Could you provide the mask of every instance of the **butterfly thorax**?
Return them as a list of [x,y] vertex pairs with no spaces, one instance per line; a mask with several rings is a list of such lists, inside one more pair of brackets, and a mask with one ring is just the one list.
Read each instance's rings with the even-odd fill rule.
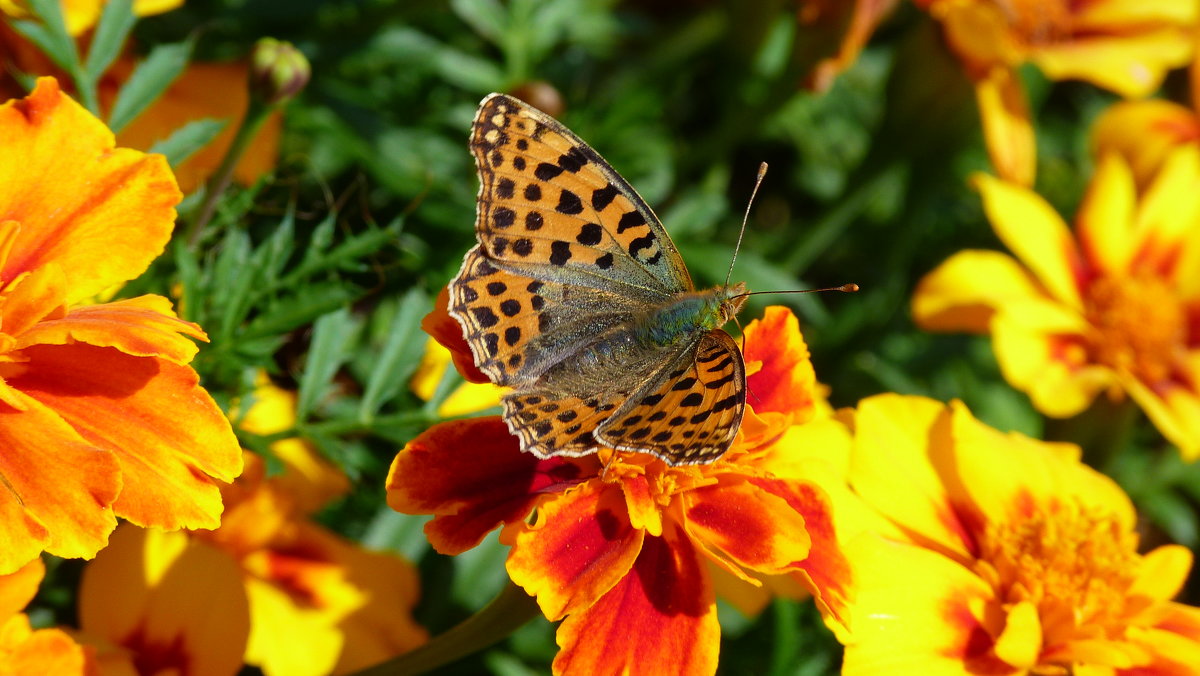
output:
[[746,288],[743,282],[730,286],[721,286],[706,290],[680,293],[665,303],[647,313],[645,321],[639,323],[637,337],[640,342],[648,347],[666,347],[684,339],[721,327],[735,316],[745,301]]

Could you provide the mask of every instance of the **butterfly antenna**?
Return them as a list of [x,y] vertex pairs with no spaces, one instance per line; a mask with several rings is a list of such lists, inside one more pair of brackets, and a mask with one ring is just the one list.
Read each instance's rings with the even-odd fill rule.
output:
[[850,283],[835,287],[815,289],[765,291],[747,292],[731,297],[738,298],[756,295],[769,294],[810,293],[836,291],[850,293],[859,291],[860,287],[854,283]]
[[744,235],[747,225],[749,213],[760,186],[764,179],[768,166],[766,162],[762,162],[758,171],[756,181],[745,211],[742,224],[724,285],[728,287],[732,272]]

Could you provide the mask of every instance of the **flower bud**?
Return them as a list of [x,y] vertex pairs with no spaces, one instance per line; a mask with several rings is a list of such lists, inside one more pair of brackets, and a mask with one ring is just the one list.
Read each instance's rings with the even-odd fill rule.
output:
[[268,105],[276,105],[290,99],[304,88],[311,76],[311,67],[305,56],[289,42],[268,38],[258,40],[252,53],[249,85],[252,95]]

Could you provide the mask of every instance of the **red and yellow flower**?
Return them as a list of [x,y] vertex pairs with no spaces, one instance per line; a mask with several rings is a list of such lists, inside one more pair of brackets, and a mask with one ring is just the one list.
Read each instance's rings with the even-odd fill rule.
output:
[[27,99],[0,105],[0,448],[0,478],[7,489],[0,494],[0,571],[12,572],[44,550],[63,557],[91,557],[104,546],[118,515],[138,524],[170,529],[216,527],[222,507],[218,483],[230,481],[241,472],[241,453],[228,422],[188,365],[205,334],[195,325],[176,318],[167,299],[151,295],[103,304],[86,304],[96,293],[140,275],[164,248],[170,236],[180,194],[163,158],[115,147],[111,132],[62,93],[54,80],[46,78]]
[[[811,483],[774,476],[770,462],[776,441],[792,427],[810,418],[815,408],[815,378],[794,317],[783,308],[775,308],[746,328],[746,357],[754,411],[748,411],[738,440],[726,455],[712,465],[673,467],[643,454],[618,454],[604,471],[600,457],[539,459],[523,452],[499,416],[438,424],[407,445],[395,458],[387,481],[389,505],[403,513],[435,515],[425,528],[431,543],[441,553],[458,554],[477,545],[490,530],[502,525],[501,541],[511,547],[506,567],[512,580],[534,596],[548,620],[560,621],[555,673],[652,673],[662,664],[678,665],[681,673],[711,674],[716,670],[719,634],[713,588],[706,561],[754,585],[752,574],[795,574],[808,581],[835,624],[844,600],[845,566],[836,549],[827,500]],[[453,350],[466,354],[457,325],[432,335],[447,336]],[[442,309],[431,324],[451,327],[452,321]]]
[[65,632],[59,629],[32,629],[28,615],[21,612],[34,597],[45,572],[44,565],[40,559],[34,559],[14,572],[0,576],[0,674],[50,674],[66,676],[82,676],[95,673],[95,657],[88,649],[80,645]]
[[[974,83],[986,144],[993,166],[1002,178],[1025,186],[1033,183],[1036,166],[1036,145],[1029,104],[1016,69],[1030,63],[1052,80],[1084,80],[1127,98],[1142,98],[1157,90],[1169,70],[1188,64],[1195,52],[1195,31],[1200,20],[1200,8],[1194,0],[1092,0],[1086,3],[1063,0],[912,0],[941,24],[946,41]],[[823,0],[809,0],[802,5],[801,18],[807,13],[832,14],[845,29],[838,55],[820,63],[814,77],[824,83],[849,64],[892,4],[881,0],[841,3],[836,11]]]
[[[234,673],[243,663],[256,665],[267,675],[348,674],[423,644],[427,632],[410,618],[420,590],[414,567],[397,556],[364,550],[309,520],[309,516],[350,488],[347,478],[300,439],[288,438],[272,443],[271,452],[285,467],[281,473],[267,477],[265,463],[257,455],[246,453],[247,471],[224,492],[227,508],[218,530],[174,535],[123,527],[114,535],[113,544],[86,568],[79,601],[82,631],[108,661],[162,667],[187,665],[186,673]],[[265,436],[291,429],[295,423],[295,397],[265,382],[253,395],[254,401],[241,419],[240,429]]]
[[960,402],[949,405],[918,397],[883,395],[862,401],[850,420],[855,439],[847,476],[867,528],[879,531],[856,538],[844,549],[853,569],[854,595],[848,611],[849,631],[842,674],[920,673],[959,674],[1191,674],[1200,662],[1200,609],[1170,601],[1184,584],[1193,559],[1188,549],[1170,544],[1139,555],[1135,512],[1129,500],[1113,481],[1081,464],[1079,447],[1002,433],[977,421]]
[[913,299],[914,318],[925,329],[990,333],[1000,366],[1008,382],[1028,393],[1037,409],[1050,416],[1065,417],[1081,412],[1102,391],[1118,398],[1127,393],[1187,459],[1200,456],[1200,231],[1194,227],[1200,210],[1200,151],[1193,145],[1177,149],[1143,194],[1138,195],[1131,170],[1118,155],[1104,156],[1077,214],[1074,235],[1055,211],[1039,196],[1025,188],[984,175],[975,179],[995,232],[1017,258],[993,251],[966,250],[953,256],[922,280]]

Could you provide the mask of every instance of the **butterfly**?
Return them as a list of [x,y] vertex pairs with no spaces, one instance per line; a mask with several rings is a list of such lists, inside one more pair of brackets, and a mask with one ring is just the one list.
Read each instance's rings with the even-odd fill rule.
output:
[[460,324],[478,367],[496,384],[513,388],[502,399],[503,417],[525,451],[540,457],[588,455],[603,448],[651,454],[671,465],[710,463],[728,451],[740,426],[746,403],[746,376],[742,354],[732,337],[720,328],[737,314],[748,294],[742,282],[697,291],[679,253],[660,221],[637,193],[600,155],[554,118],[510,96],[492,93],[481,102],[469,139],[481,183],[477,204],[477,245],[467,253],[459,272],[450,284],[450,313]]

